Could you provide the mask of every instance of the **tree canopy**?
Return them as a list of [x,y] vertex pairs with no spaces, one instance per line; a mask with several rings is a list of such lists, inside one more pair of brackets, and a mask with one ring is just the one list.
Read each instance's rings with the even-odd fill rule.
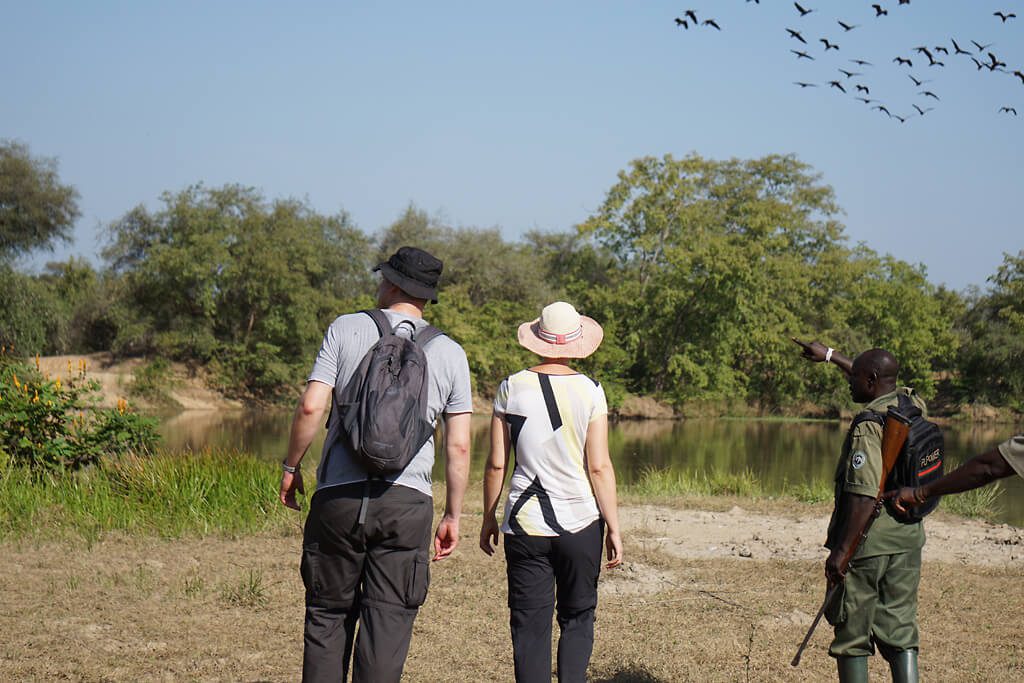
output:
[[51,248],[54,241],[70,239],[72,227],[80,214],[77,203],[78,193],[72,186],[61,183],[58,176],[56,160],[33,157],[26,145],[12,141],[0,139],[0,258],[5,260],[38,249]]
[[477,393],[489,396],[504,376],[534,361],[516,342],[516,327],[553,300],[566,299],[604,325],[605,339],[598,352],[578,365],[603,383],[614,406],[628,393],[653,396],[685,409],[708,403],[713,411],[843,409],[850,407],[849,391],[839,373],[808,371],[790,337],[817,338],[850,354],[873,347],[889,348],[902,363],[902,381],[931,396],[942,386],[957,401],[985,400],[1003,405],[1024,405],[1024,253],[1007,257],[985,292],[966,296],[932,285],[923,268],[847,241],[834,192],[813,169],[791,156],[717,160],[692,155],[637,158],[621,171],[598,208],[571,230],[506,239],[498,227],[455,227],[411,204],[376,235],[361,231],[344,212],[326,216],[295,199],[268,199],[255,189],[234,185],[213,188],[197,185],[163,195],[157,211],[136,206],[111,225],[103,269],[73,259],[34,277],[4,269],[0,284],[14,304],[0,311],[0,338],[33,353],[109,348],[119,354],[159,354],[207,366],[218,385],[232,393],[268,398],[288,394],[304,377],[327,324],[337,315],[374,305],[372,266],[406,243],[427,249],[445,262],[438,305],[427,308],[427,317],[465,347]]

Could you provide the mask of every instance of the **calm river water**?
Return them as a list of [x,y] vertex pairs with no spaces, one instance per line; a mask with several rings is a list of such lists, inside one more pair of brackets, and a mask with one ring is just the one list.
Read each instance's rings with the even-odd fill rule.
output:
[[[611,427],[610,444],[619,482],[629,483],[646,468],[653,467],[696,473],[715,470],[737,472],[750,469],[769,490],[781,490],[785,485],[831,479],[846,425],[834,422],[807,422],[737,419],[702,419],[698,420],[619,422]],[[266,412],[242,411],[181,413],[162,422],[164,445],[170,450],[214,448],[234,448],[253,452],[270,461],[280,461],[286,452],[291,413],[282,411]],[[1009,437],[1013,427],[1004,425],[994,428],[944,428],[947,448],[947,471],[961,461]],[[1024,527],[1024,483],[1016,476],[1002,482],[1000,520]],[[473,418],[472,470],[474,479],[479,481],[488,446],[488,417]],[[318,460],[323,436],[310,449],[307,468]],[[435,480],[443,480],[443,466],[439,458],[434,473]]]

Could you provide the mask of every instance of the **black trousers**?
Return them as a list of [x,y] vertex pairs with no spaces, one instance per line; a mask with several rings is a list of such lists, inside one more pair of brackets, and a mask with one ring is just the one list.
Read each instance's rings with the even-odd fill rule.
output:
[[579,532],[555,537],[545,537],[505,534],[508,586],[508,599],[516,681],[520,683],[551,682],[551,662],[552,614],[556,610],[560,633],[557,651],[557,675],[560,682],[583,682],[593,649],[594,615],[597,602],[597,582],[601,564],[603,540],[603,523],[599,520]]
[[[410,643],[415,616],[426,597],[429,580],[429,547],[433,510],[431,498],[411,488],[375,481],[325,488],[315,492],[305,527],[301,572],[306,591],[303,673],[303,682],[346,681],[354,644],[355,655],[352,682],[399,682]],[[365,523],[358,523],[361,505],[368,494]]]

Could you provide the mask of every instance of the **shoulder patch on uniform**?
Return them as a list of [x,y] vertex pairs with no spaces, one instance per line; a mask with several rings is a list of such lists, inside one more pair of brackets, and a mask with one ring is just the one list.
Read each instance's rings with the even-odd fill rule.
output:
[[851,465],[853,469],[858,470],[862,468],[866,461],[867,457],[865,452],[861,451],[858,451],[851,455]]

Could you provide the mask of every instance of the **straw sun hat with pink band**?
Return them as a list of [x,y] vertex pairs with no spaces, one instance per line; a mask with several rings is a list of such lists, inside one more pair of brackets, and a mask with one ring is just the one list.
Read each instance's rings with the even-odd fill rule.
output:
[[544,358],[584,358],[592,354],[599,346],[603,338],[603,331],[600,325],[591,318],[579,314],[571,304],[559,301],[550,304],[544,307],[539,318],[521,324],[518,329],[518,340],[521,345],[530,351]]

